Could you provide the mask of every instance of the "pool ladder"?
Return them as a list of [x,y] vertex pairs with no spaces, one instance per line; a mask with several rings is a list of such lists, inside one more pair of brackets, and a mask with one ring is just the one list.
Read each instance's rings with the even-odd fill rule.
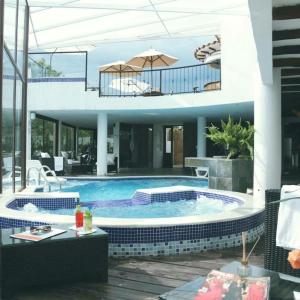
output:
[[[44,173],[42,169],[44,167],[40,168],[34,167],[30,167],[29,169],[28,167],[26,179],[27,179],[27,184],[29,187],[30,181],[30,174],[32,170],[36,171],[38,175],[37,181],[36,178],[34,178],[36,185],[40,186],[41,184],[41,179],[42,177],[45,183],[45,186],[48,186],[49,192],[51,192],[51,184],[48,180],[46,175]],[[60,190],[61,192],[62,186],[62,185],[58,178],[57,178],[56,174],[49,169],[49,170],[45,171],[48,172],[50,171],[52,175],[57,181],[57,182],[59,185]]]

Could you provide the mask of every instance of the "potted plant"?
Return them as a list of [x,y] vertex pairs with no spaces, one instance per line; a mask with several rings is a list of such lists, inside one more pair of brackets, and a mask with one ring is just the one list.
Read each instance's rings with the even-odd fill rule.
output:
[[254,140],[254,127],[248,120],[246,123],[246,127],[242,125],[241,119],[236,123],[229,115],[227,123],[221,120],[221,130],[213,124],[207,128],[208,132],[207,136],[211,141],[217,145],[223,146],[227,155],[227,159],[231,159],[239,157],[251,157],[253,160]]
[[185,163],[186,166],[195,168],[200,167],[206,167],[209,171],[208,187],[213,189],[226,190],[241,192],[246,192],[247,188],[252,188],[253,184],[253,163],[254,141],[254,126],[247,121],[244,126],[241,120],[235,122],[229,115],[228,122],[221,121],[221,127],[219,128],[212,124],[212,125],[208,127],[208,134],[206,135],[214,144],[222,146],[226,152],[226,156],[210,157],[202,157],[186,158]]

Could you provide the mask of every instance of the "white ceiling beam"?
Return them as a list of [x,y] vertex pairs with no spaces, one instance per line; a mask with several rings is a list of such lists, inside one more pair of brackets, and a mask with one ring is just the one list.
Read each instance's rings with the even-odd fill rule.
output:
[[[110,30],[103,30],[95,31],[91,34],[90,35],[92,40],[92,36],[103,34],[111,33],[129,29],[138,27],[137,26],[137,24],[129,25],[131,26],[123,27],[121,23],[120,26],[120,27]],[[58,43],[62,43],[63,44],[66,39],[64,38],[62,38],[49,43],[45,43],[38,45],[41,47],[48,47],[52,45],[61,45]],[[68,42],[76,41],[76,39],[84,38],[87,37],[87,34],[85,33],[86,34],[74,35],[68,38]],[[138,24],[138,26],[142,27],[143,26],[152,25],[160,23],[159,19],[155,21],[151,22],[146,22]],[[166,19],[165,21],[179,20],[178,16]],[[183,16],[185,17],[181,17],[181,19],[187,18],[191,16]]]
[[158,18],[163,27],[166,31],[166,32],[171,38],[171,34],[166,25],[164,21],[161,17],[157,9],[151,0],[148,0],[153,9],[154,12]]
[[[154,10],[150,8],[121,8],[105,7],[89,6],[91,7],[77,5],[72,6],[68,5],[62,6],[64,5],[42,5],[34,6],[36,5],[32,5],[29,7],[34,7],[55,8],[61,8],[66,9],[64,8],[73,9],[83,9],[102,10],[121,11],[125,12],[129,11],[146,12],[150,12]],[[248,14],[245,14],[231,12],[226,12],[225,10],[231,9],[233,8],[229,8],[220,10],[209,11],[201,10],[188,10],[166,9],[159,9],[158,7],[157,12],[162,13],[170,13],[185,14],[190,13],[188,14],[203,15],[221,15],[244,16]]]
[[[91,16],[80,18],[74,19],[73,21],[57,23],[53,24],[53,25],[41,27],[36,30],[36,32],[40,32],[45,31],[51,29],[57,28],[68,25],[73,24],[84,23],[82,22],[89,21],[99,19],[105,17],[118,14],[125,12],[121,10],[118,11],[115,11],[108,13],[96,16]],[[167,3],[177,1],[175,0],[168,0],[163,2],[165,4]],[[144,7],[149,7],[149,5],[145,6],[142,7],[146,8]],[[79,0],[75,0],[77,1]]]
[[300,38],[296,39],[282,40],[277,41],[273,41],[272,46],[273,44],[273,47],[283,46],[294,45],[300,45]]

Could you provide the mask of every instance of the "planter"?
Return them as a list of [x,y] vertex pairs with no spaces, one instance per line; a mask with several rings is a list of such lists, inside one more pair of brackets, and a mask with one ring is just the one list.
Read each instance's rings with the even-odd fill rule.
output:
[[185,158],[185,166],[194,168],[201,167],[209,167],[209,188],[221,190],[226,190],[240,192],[246,193],[247,188],[253,188],[253,160],[244,158],[233,159],[229,159],[218,157],[214,157],[212,158]]

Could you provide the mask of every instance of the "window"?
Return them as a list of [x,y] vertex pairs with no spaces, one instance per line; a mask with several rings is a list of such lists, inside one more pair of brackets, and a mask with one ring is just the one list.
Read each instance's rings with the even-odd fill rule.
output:
[[63,123],[61,129],[61,151],[69,152],[70,156],[70,158],[75,158],[76,155],[75,150],[75,127]]
[[79,129],[78,132],[78,154],[82,154],[86,153],[95,154],[95,143],[96,145],[95,138],[95,132],[94,130],[84,129]]
[[36,119],[32,120],[31,139],[32,151],[31,151],[33,160],[39,157],[41,152],[47,152],[51,156],[57,155],[57,121],[53,119],[43,117],[39,115]]

